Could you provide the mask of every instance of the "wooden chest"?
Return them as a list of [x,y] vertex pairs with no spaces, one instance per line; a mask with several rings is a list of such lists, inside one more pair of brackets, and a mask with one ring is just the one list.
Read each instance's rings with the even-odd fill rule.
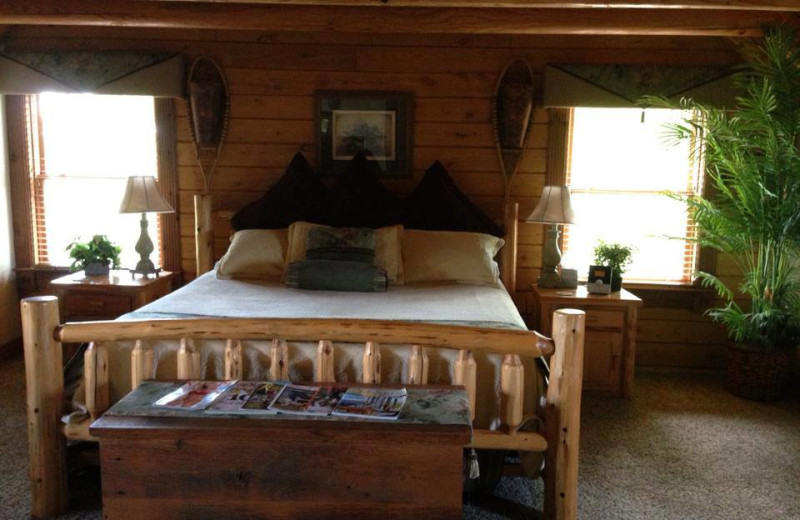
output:
[[[323,519],[460,519],[462,514],[462,448],[470,442],[469,411],[465,409],[465,424],[447,424],[311,419],[282,416],[233,418],[207,417],[156,417],[116,415],[113,408],[92,425],[92,434],[100,438],[104,518],[110,520],[133,519]],[[466,396],[462,387],[442,387],[462,394],[466,408]]]

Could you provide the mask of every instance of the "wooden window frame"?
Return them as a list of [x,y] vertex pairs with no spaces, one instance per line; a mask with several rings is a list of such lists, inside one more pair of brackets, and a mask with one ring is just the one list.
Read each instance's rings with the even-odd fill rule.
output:
[[[53,270],[53,267],[36,265],[35,205],[32,197],[34,177],[41,165],[36,164],[35,157],[40,156],[36,150],[40,145],[33,129],[34,119],[38,117],[28,95],[5,95],[7,139],[8,149],[14,246],[17,269],[34,269]],[[157,162],[160,191],[176,211],[172,213],[159,214],[158,223],[163,252],[162,265],[165,270],[180,273],[179,205],[176,143],[177,139],[174,104],[172,98],[154,98],[157,145]]]

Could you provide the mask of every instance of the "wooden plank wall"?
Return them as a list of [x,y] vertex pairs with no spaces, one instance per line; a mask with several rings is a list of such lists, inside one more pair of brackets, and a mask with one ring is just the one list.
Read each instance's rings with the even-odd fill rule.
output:
[[[426,167],[439,158],[465,193],[492,216],[500,215],[502,183],[492,136],[490,100],[500,71],[510,59],[520,56],[529,60],[538,75],[549,62],[591,63],[708,64],[737,62],[736,43],[720,38],[615,36],[386,35],[377,28],[375,34],[319,34],[147,29],[44,27],[14,27],[6,34],[6,46],[21,49],[138,49],[173,50],[189,56],[208,55],[219,61],[227,74],[232,95],[229,134],[213,184],[216,209],[235,209],[261,195],[279,176],[294,153],[301,150],[314,164],[313,95],[317,89],[413,91],[416,96],[414,178],[387,182],[391,190],[403,196],[413,189]],[[678,298],[661,298],[656,290],[652,307],[646,300],[640,328],[640,361],[645,364],[716,365],[722,341],[712,325]],[[182,248],[181,265],[187,275],[194,273],[192,198],[201,189],[202,180],[195,162],[184,104],[177,101],[178,126],[179,213]],[[513,184],[512,197],[520,204],[523,217],[533,209],[544,183],[547,153],[547,112],[538,109],[522,167]],[[517,302],[523,315],[530,315],[530,284],[535,282],[541,262],[542,225],[521,224]],[[228,229],[217,225],[218,256],[224,252]]]

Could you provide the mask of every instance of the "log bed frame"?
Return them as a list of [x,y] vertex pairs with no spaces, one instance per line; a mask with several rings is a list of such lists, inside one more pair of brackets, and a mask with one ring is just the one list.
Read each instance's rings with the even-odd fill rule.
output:
[[[242,340],[271,340],[269,369],[272,379],[288,379],[287,341],[318,341],[315,381],[333,382],[334,342],[364,343],[363,382],[381,383],[380,343],[409,344],[409,372],[406,384],[427,384],[428,372],[426,348],[458,349],[453,384],[466,386],[474,417],[476,369],[473,351],[505,355],[500,376],[502,428],[494,431],[475,429],[469,448],[545,452],[545,479],[544,517],[549,520],[576,520],[578,499],[578,455],[585,313],[564,308],[553,313],[553,339],[528,331],[391,321],[347,319],[204,318],[60,323],[58,299],[52,295],[24,299],[21,304],[26,376],[32,515],[39,518],[57,515],[66,511],[68,499],[66,453],[66,440],[97,441],[89,432],[89,425],[110,406],[108,354],[104,342],[135,341],[131,361],[131,380],[134,388],[152,373],[154,352],[143,346],[143,340],[171,340],[179,342],[177,379],[200,379],[199,353],[195,351],[190,339],[225,339],[224,372],[226,380],[242,377]],[[65,398],[61,343],[90,343],[84,355],[85,400],[90,417],[78,424],[62,425]],[[524,377],[521,357],[550,356],[550,371],[541,433],[519,431],[530,417],[523,417]],[[197,262],[199,275],[214,266],[212,195],[195,196]],[[516,264],[518,208],[514,205],[505,210],[507,244],[501,253],[501,276],[509,292],[514,293]]]

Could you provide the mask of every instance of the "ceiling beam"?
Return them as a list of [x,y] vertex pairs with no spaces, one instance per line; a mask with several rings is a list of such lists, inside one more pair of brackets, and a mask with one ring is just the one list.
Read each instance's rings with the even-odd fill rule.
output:
[[286,31],[492,34],[587,34],[728,36],[751,37],[760,36],[762,25],[789,21],[796,24],[798,17],[795,13],[738,10],[724,11],[715,10],[639,9],[590,9],[436,8],[389,7],[369,9],[349,6],[262,5],[214,2],[160,2],[146,0],[0,0],[0,24],[45,25],[73,25]]
[[756,10],[773,11],[791,11],[800,12],[800,1],[796,0],[607,0],[603,1],[593,0],[146,0],[148,1],[174,3],[178,2],[197,1],[201,3],[238,3],[272,5],[307,5],[330,6],[336,5],[365,7],[382,6],[407,7],[461,7],[484,8],[488,7],[535,8],[565,8],[588,9],[614,8],[668,9]]

